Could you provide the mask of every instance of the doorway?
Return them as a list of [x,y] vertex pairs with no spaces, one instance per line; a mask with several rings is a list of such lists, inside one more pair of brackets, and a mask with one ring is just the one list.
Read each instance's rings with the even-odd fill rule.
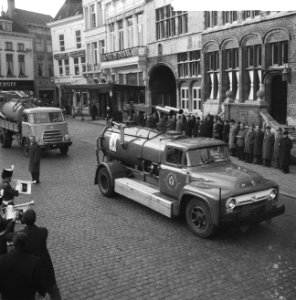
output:
[[173,73],[170,68],[164,65],[157,65],[152,71],[150,75],[149,83],[149,87],[151,94],[151,104],[154,105],[165,106],[169,106],[176,107],[176,81]]
[[286,124],[287,112],[287,82],[282,81],[282,77],[281,75],[277,75],[272,77],[271,82],[271,89],[270,114],[278,123],[282,124]]

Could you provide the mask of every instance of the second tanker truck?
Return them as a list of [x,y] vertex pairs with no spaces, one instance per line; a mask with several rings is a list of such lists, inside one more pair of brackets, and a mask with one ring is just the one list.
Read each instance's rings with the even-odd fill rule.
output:
[[62,155],[67,153],[72,142],[69,135],[67,122],[66,124],[61,108],[51,107],[37,107],[29,101],[17,99],[9,101],[4,104],[0,113],[0,142],[3,148],[10,148],[13,140],[16,140],[19,145],[23,147],[25,154],[28,155],[30,144],[30,137],[34,136],[39,139],[39,144],[42,149],[59,149]]

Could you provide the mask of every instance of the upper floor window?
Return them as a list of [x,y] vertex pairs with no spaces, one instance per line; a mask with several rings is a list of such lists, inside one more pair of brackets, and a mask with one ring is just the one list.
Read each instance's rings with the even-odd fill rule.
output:
[[278,42],[270,43],[268,46],[269,50],[268,53],[269,65],[281,65],[288,62],[288,41],[282,41]]
[[119,20],[121,21],[117,21],[118,38],[118,50],[123,50],[124,48],[124,35],[123,24],[123,20]]
[[103,13],[102,6],[102,2],[97,2],[97,22],[98,24],[96,25],[101,26],[103,25]]
[[222,15],[223,23],[224,25],[229,23],[233,23],[233,22],[237,21],[237,11],[223,11]]
[[208,28],[217,26],[218,22],[218,16],[217,11],[205,11],[205,28]]
[[260,67],[261,65],[262,47],[261,45],[254,45],[250,46],[247,46],[246,49],[246,67],[249,68],[256,67]]
[[62,76],[63,76],[64,72],[63,71],[63,60],[61,59],[59,60],[58,61],[59,75]]
[[70,71],[69,60],[67,57],[65,60],[64,58],[65,71],[65,75],[68,76],[70,75]]
[[75,75],[79,75],[80,74],[79,61],[79,57],[75,57],[74,60],[74,73]]
[[178,63],[178,76],[181,77],[196,77],[200,75],[201,73],[201,68],[200,63],[201,53],[200,49],[195,51],[180,53],[179,53],[177,57]]
[[46,42],[47,53],[48,52],[52,52],[52,45],[51,38],[49,37]]
[[116,39],[115,34],[115,28],[114,23],[110,23],[112,24],[109,24],[109,41],[110,45],[109,43],[110,50],[111,52],[115,51],[115,43]]
[[219,51],[215,51],[207,53],[208,59],[208,71],[215,71],[219,70]]
[[49,77],[53,77],[54,76],[53,67],[50,63],[48,66],[48,71]]
[[36,51],[41,51],[39,52],[43,51],[43,46],[42,48],[43,44],[43,41],[40,39],[36,39],[35,41],[35,45]]
[[25,74],[25,56],[23,55],[18,55],[19,72],[19,77],[23,77],[27,76]]
[[12,23],[4,20],[1,20],[0,23],[0,30],[7,31],[12,31]]
[[253,10],[251,11],[243,11],[243,19],[245,20],[249,18],[254,18],[256,16],[260,15],[260,10]]
[[5,42],[5,50],[7,50],[12,51],[13,49],[13,43],[11,42]]
[[104,54],[105,52],[105,41],[104,40],[100,40],[99,43],[99,52],[100,54]]
[[96,17],[95,6],[94,4],[90,6],[90,28],[92,28],[96,27]]
[[136,15],[137,27],[137,43],[140,47],[141,46],[144,44],[144,22],[143,13],[140,13]]
[[61,51],[65,51],[65,45],[64,34],[60,34],[59,37],[60,52]]
[[228,49],[224,50],[225,54],[225,57],[226,69],[237,69],[238,67],[238,48],[231,48],[233,49]]
[[77,30],[75,33],[76,41],[76,46],[78,49],[81,48],[81,30]]
[[171,5],[167,5],[158,9],[156,9],[156,36],[157,40],[171,37],[184,34],[188,32],[188,13],[185,11],[174,11]]
[[17,46],[17,50],[20,51],[25,51],[25,47],[24,43],[18,43]]
[[133,46],[133,19],[134,18],[130,17],[126,19],[127,38],[127,47],[130,48]]
[[6,71],[7,77],[13,77],[14,75],[13,60],[13,55],[11,54],[6,54],[6,63],[7,69]]

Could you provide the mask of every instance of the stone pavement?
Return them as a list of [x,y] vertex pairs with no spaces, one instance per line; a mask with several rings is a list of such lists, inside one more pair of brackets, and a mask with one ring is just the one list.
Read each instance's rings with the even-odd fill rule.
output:
[[[296,198],[296,165],[290,165],[290,174],[285,174],[280,170],[272,167],[268,168],[263,166],[242,162],[244,161],[240,161],[235,157],[231,158],[234,163],[257,172],[265,177],[274,181],[278,183],[280,187],[280,193],[287,196],[291,197]],[[86,118],[86,121],[102,126],[105,126],[106,122],[103,120],[97,120],[93,121],[89,118]]]

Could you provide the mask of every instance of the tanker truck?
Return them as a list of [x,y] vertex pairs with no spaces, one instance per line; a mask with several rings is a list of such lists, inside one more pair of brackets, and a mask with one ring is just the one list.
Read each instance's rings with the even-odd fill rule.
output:
[[16,100],[11,100],[3,104],[0,114],[0,142],[3,148],[10,148],[12,144],[13,139],[16,140],[19,145],[23,147],[26,156],[28,155],[30,144],[30,137],[34,136],[39,139],[39,144],[42,149],[59,149],[62,154],[67,154],[69,147],[72,143],[68,131],[68,126],[64,119],[63,113],[60,108],[50,107],[37,107],[29,101],[22,99],[14,99]]
[[116,193],[131,199],[167,217],[184,216],[189,229],[200,238],[207,238],[213,235],[217,228],[225,225],[246,228],[251,224],[269,220],[285,212],[285,206],[279,204],[279,186],[274,182],[265,178],[251,170],[236,165],[231,162],[226,144],[219,140],[208,138],[189,138],[177,132],[160,132],[154,129],[136,126],[127,126],[115,123],[104,128],[97,140],[97,146],[96,153],[98,162],[94,182],[104,196],[110,197]]

